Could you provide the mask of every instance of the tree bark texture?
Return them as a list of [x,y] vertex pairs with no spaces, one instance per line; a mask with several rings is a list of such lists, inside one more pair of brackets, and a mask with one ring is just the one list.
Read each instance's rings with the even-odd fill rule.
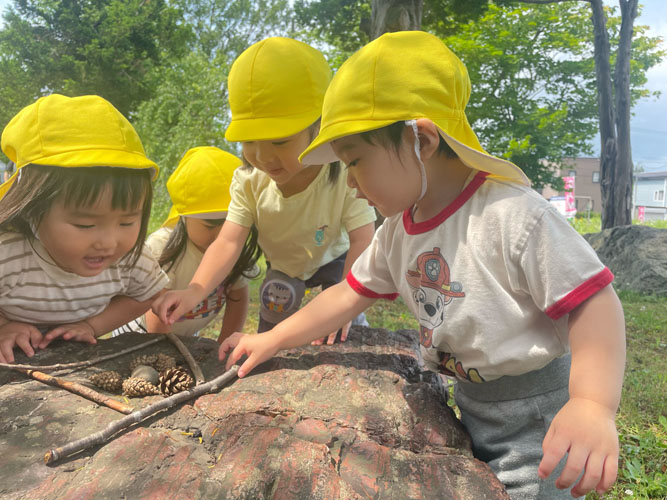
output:
[[371,16],[371,38],[374,39],[385,33],[390,32],[417,30],[421,30],[421,25],[423,2],[422,0],[371,0],[372,11]]
[[602,229],[624,225],[632,224],[632,180],[633,166],[630,131],[631,108],[630,91],[630,66],[634,20],[637,16],[637,8],[638,0],[619,0],[622,21],[621,25],[614,80],[615,84],[615,97],[617,144],[616,173],[613,188],[616,203],[607,210],[607,220],[610,214],[613,214],[613,220],[603,221]]

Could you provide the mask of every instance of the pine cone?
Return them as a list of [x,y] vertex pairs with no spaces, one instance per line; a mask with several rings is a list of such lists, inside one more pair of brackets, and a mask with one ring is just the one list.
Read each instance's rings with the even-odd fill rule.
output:
[[175,359],[171,356],[161,353],[156,354],[156,359],[153,366],[156,370],[161,373],[166,370],[170,368],[176,368],[176,363]]
[[157,357],[156,355],[142,355],[135,358],[130,362],[129,368],[131,373],[139,365],[147,365],[153,367]]
[[141,397],[159,394],[159,391],[157,387],[144,379],[131,377],[122,382],[123,393],[130,397]]
[[176,367],[178,368],[171,368],[166,370],[160,374],[160,384],[159,388],[163,395],[170,395],[187,390],[195,385],[195,381],[184,368]]
[[96,373],[89,377],[89,381],[94,385],[99,388],[109,392],[120,392],[122,385],[122,377],[117,371],[105,371],[104,372]]

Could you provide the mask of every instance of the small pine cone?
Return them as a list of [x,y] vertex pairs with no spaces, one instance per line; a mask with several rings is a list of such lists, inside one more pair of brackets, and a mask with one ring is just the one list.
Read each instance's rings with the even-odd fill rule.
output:
[[160,391],[165,395],[170,395],[187,390],[195,385],[194,379],[182,368],[171,368],[166,370],[160,374]]
[[131,373],[138,365],[147,365],[153,367],[157,357],[156,355],[142,355],[135,358],[130,362],[129,368]]
[[109,392],[120,392],[122,385],[122,377],[117,371],[105,371],[104,372],[96,373],[89,377],[89,381],[94,385],[99,388]]
[[162,353],[158,353],[155,361],[153,365],[156,370],[161,373],[166,370],[170,368],[176,368],[176,363],[175,359],[171,356]]
[[141,397],[159,394],[159,391],[157,387],[144,379],[133,377],[131,377],[123,381],[122,386],[124,394],[130,397]]

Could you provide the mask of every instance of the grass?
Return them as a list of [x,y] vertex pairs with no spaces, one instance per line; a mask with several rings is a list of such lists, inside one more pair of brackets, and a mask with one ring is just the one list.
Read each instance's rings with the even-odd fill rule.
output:
[[[618,479],[612,490],[602,497],[606,499],[667,499],[667,362],[667,298],[658,298],[621,290],[619,294],[625,312],[627,339],[627,364],[621,403],[617,417],[617,426],[619,431],[620,453]],[[401,298],[393,302],[379,300],[365,312],[371,326],[392,330],[417,328],[418,324]],[[256,332],[258,311],[257,300],[261,278],[250,282],[250,308],[244,332]],[[599,231],[599,217],[576,219],[573,225],[581,232]],[[216,339],[220,324],[218,319],[202,333]],[[601,498],[595,492],[586,496],[586,500],[597,500]],[[306,301],[316,295],[317,291],[308,293]],[[658,227],[667,227],[666,223],[654,225]]]

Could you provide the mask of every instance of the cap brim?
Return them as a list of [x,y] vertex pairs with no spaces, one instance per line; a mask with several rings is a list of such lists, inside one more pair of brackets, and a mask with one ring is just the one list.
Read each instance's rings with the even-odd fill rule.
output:
[[299,157],[300,162],[304,165],[319,165],[340,160],[338,159],[331,146],[331,142],[337,139],[351,135],[381,128],[396,122],[398,120],[362,120],[351,122],[341,122],[330,125],[317,136]]
[[488,172],[491,176],[516,182],[529,186],[531,185],[531,181],[519,167],[510,162],[488,154],[483,151],[476,150],[460,142],[447,134],[438,126],[439,133],[464,164],[473,169]]
[[[330,145],[334,140],[351,135],[381,128],[394,123],[398,120],[361,120],[353,122],[342,122],[328,126],[308,147],[299,157],[302,164],[307,165],[318,165],[339,160]],[[465,165],[473,169],[485,171],[498,178],[506,179],[529,186],[531,182],[522,170],[511,162],[490,155],[482,150],[475,149],[461,142],[444,132],[438,122],[434,121],[438,128],[440,134]],[[473,131],[467,127],[475,144],[479,144]]]
[[[30,164],[66,168],[93,167],[103,167],[141,169],[149,168],[153,170],[152,181],[156,181],[159,171],[159,167],[145,156],[140,154],[131,153],[124,151],[96,150],[84,150],[80,151],[76,150],[45,157],[30,160],[17,167],[16,172],[4,183],[0,187],[0,198],[4,197],[15,181],[19,173],[21,168]],[[84,162],[82,157],[86,157]]]
[[233,142],[250,141],[271,140],[280,139],[294,135],[305,129],[317,121],[320,116],[321,112],[318,110],[293,115],[277,117],[265,117],[242,119],[233,119],[225,132],[225,139]]

